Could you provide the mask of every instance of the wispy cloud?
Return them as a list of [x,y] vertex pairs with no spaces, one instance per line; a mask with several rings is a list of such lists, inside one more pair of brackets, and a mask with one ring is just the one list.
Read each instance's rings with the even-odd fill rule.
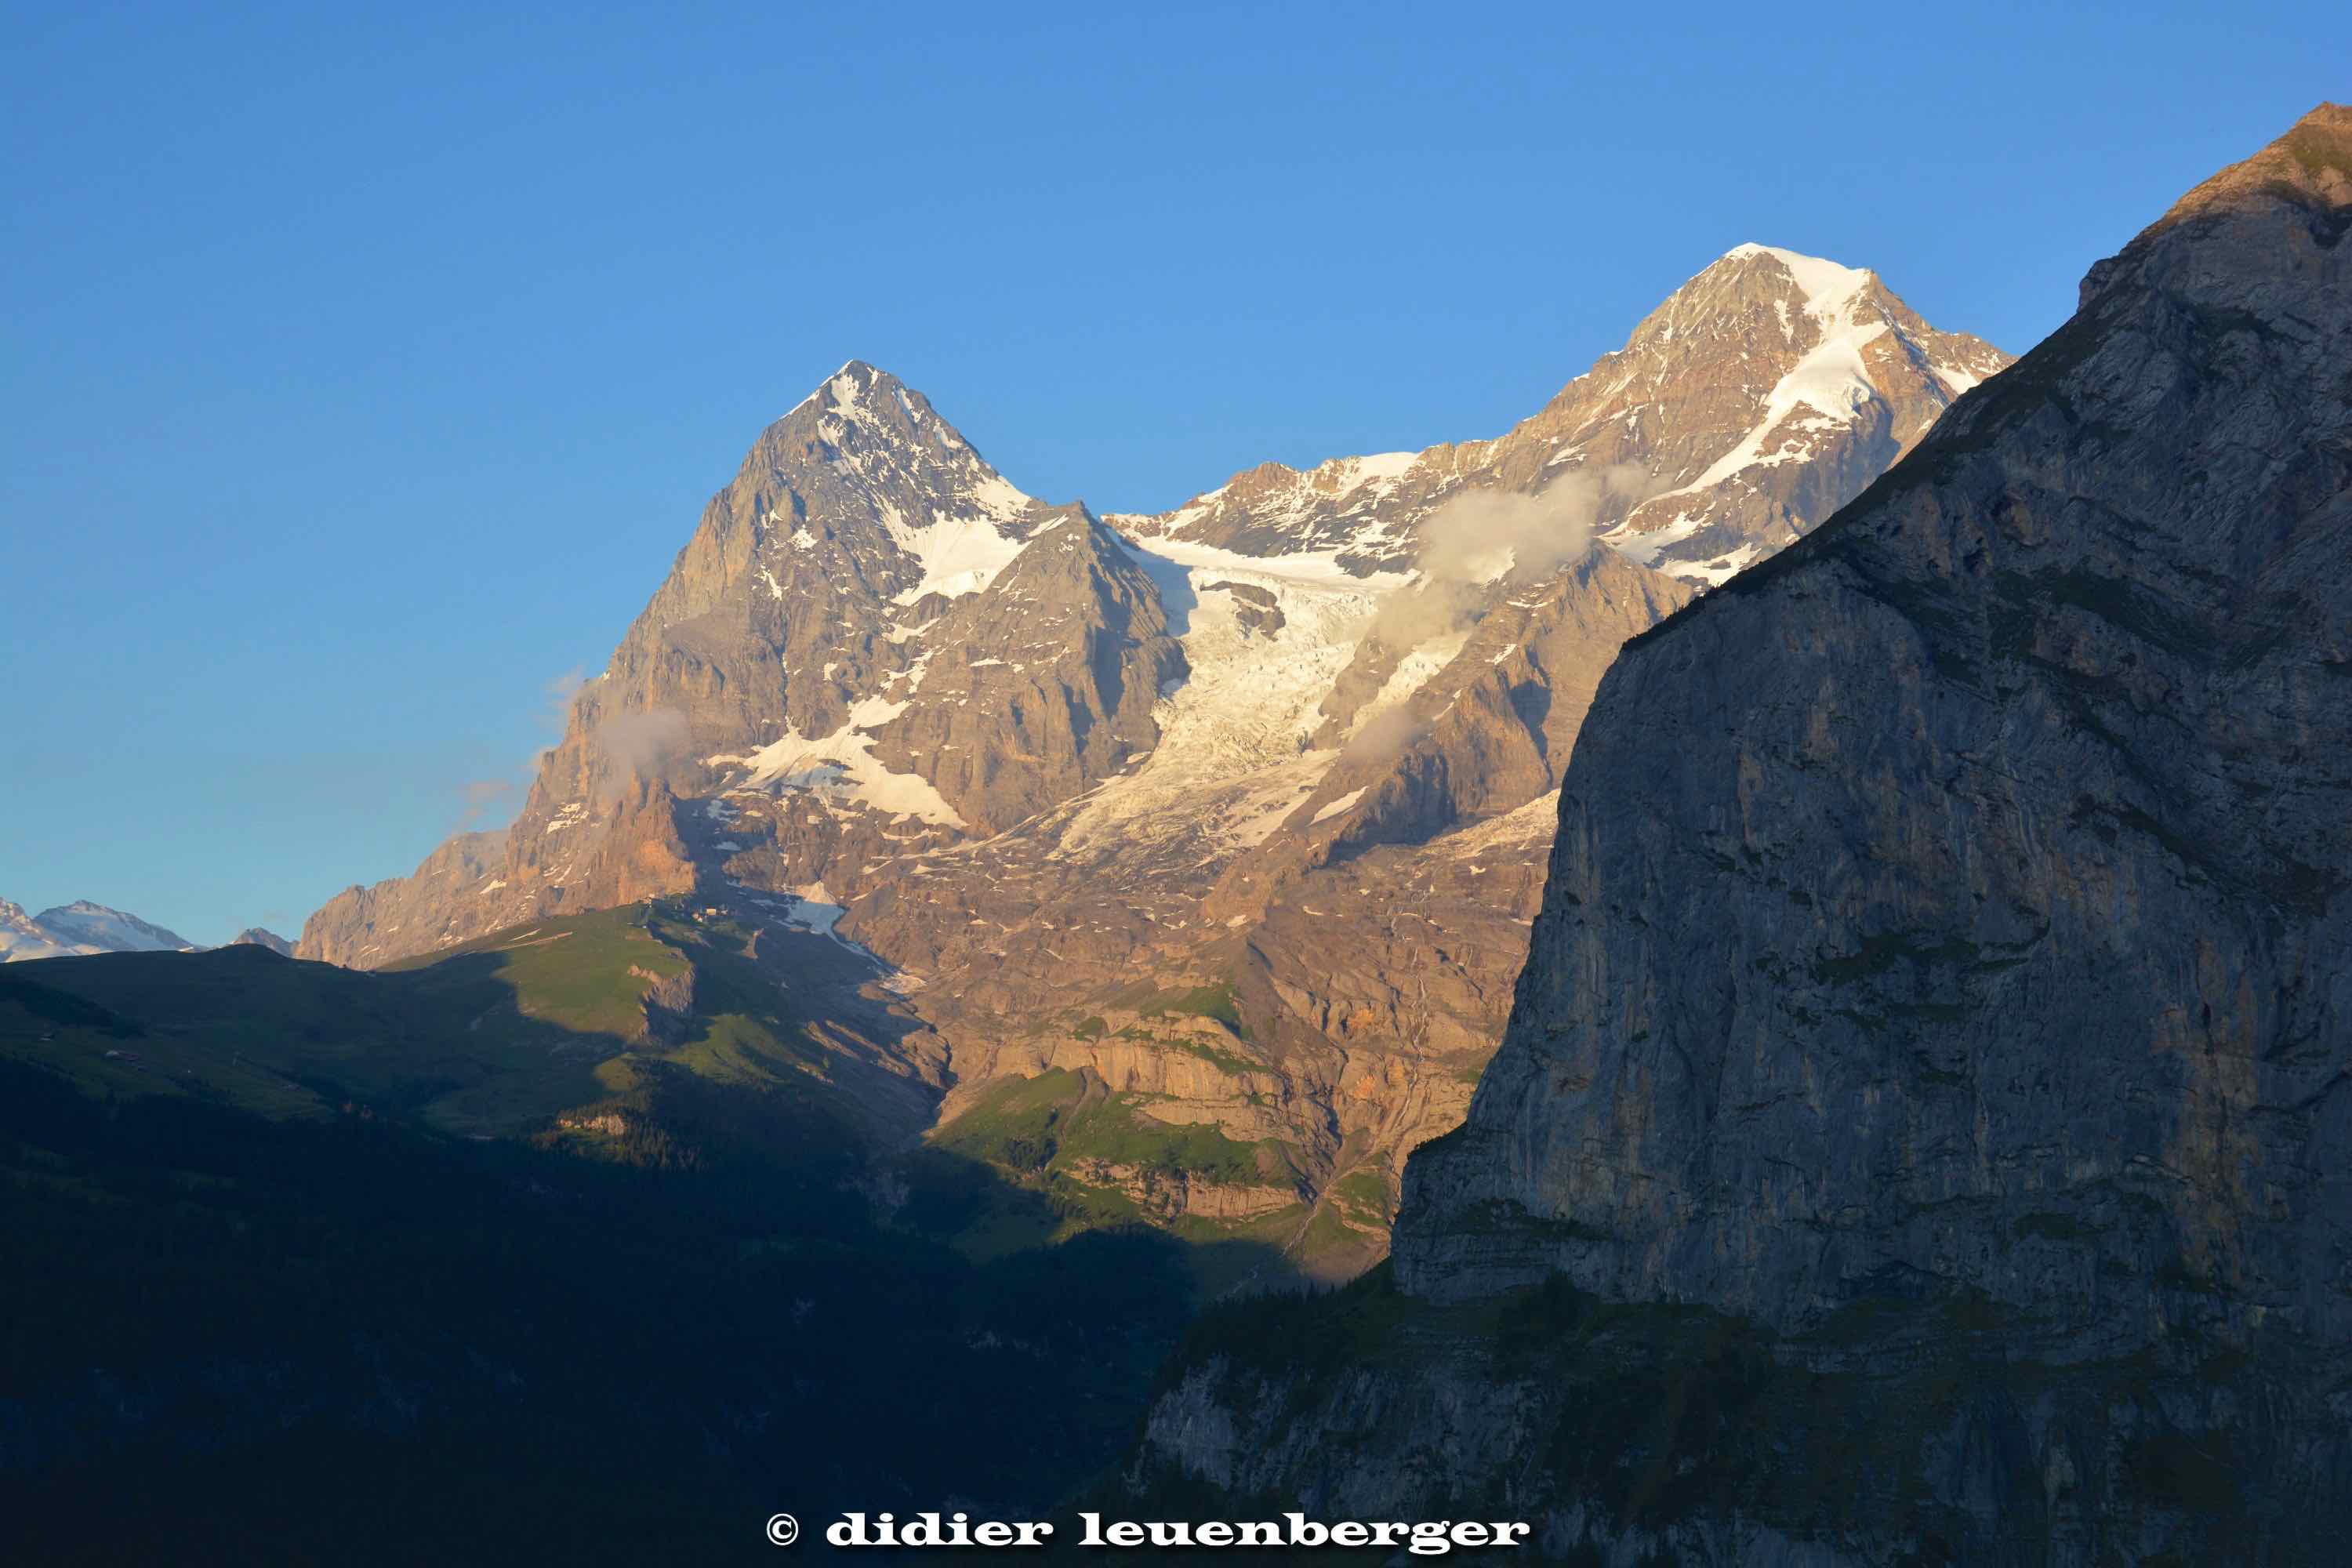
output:
[[[1626,510],[1658,489],[1660,480],[1635,464],[1572,470],[1536,492],[1469,489],[1441,504],[1423,523],[1416,581],[1388,597],[1374,618],[1371,635],[1398,656],[1469,629],[1476,622],[1496,578],[1535,583],[1587,553],[1604,511]],[[1425,734],[1427,727],[1400,703],[1368,716],[1345,746],[1348,760],[1363,763],[1402,752]]]
[[474,778],[449,786],[459,804],[455,831],[474,831],[510,816],[534,780],[541,764],[569,728],[572,710],[582,689],[589,683],[583,667],[575,666],[544,681],[536,722],[549,736],[548,743],[534,749],[511,776]]
[[491,808],[517,792],[517,785],[509,779],[487,778],[468,781],[459,785],[457,792],[464,805],[459,822],[459,831],[472,830]]
[[1535,492],[1469,489],[1443,503],[1424,523],[1417,564],[1422,580],[1389,598],[1374,625],[1374,633],[1391,648],[1409,648],[1468,626],[1475,619],[1486,584],[1507,574],[1523,582],[1538,580],[1583,554],[1591,544],[1597,521],[1611,502],[1634,503],[1655,489],[1657,480],[1636,464],[1573,470]]
[[599,793],[609,796],[638,780],[656,776],[687,753],[689,729],[684,713],[673,710],[659,709],[618,715],[596,726],[593,738],[601,758],[597,784]]
[[577,665],[546,681],[544,688],[547,700],[542,721],[560,737],[568,727],[572,708],[580,691],[587,683],[584,668]]

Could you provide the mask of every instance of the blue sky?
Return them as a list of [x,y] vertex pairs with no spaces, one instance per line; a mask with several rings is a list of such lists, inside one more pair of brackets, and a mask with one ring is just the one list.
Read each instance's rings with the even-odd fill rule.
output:
[[2079,277],[2203,174],[2253,150],[2320,99],[2352,94],[2352,56],[2336,6],[793,6],[505,9],[10,6],[0,77],[0,278],[9,316],[0,363],[0,613],[12,654],[0,693],[0,895],[36,907],[88,896],[214,942],[256,921],[286,931],[342,885],[405,871],[551,737],[550,681],[602,663],[759,428],[853,354],[915,384],[1024,489],[1118,510],[1165,507],[1267,457],[1294,462],[1498,433],[1613,346],[1654,302],[1727,247],[1751,238],[1874,268],[1931,321],[2023,351],[2065,317]]

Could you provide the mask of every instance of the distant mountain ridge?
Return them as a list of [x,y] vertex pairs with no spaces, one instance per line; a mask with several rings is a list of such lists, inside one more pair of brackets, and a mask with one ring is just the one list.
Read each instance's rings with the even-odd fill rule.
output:
[[[1295,469],[1265,464],[1164,515],[1101,515],[1031,498],[997,473],[913,388],[853,360],[761,434],[599,677],[586,686],[510,827],[452,839],[408,877],[346,890],[305,924],[300,955],[371,967],[554,916],[662,897],[852,945],[870,957],[872,992],[914,1024],[894,1041],[905,1079],[947,1089],[940,1118],[985,1159],[1045,1158],[1025,1174],[1089,1211],[1244,1229],[1348,1274],[1382,1253],[1403,1152],[1457,1122],[1498,1034],[1536,906],[1559,777],[1592,691],[1621,645],[1849,500],[2005,355],[1975,339],[1932,330],[1867,271],[1748,245],[1706,267],[1538,414],[1500,437]],[[1019,1129],[1101,1105],[1130,1122],[1126,1157],[1084,1157]],[[1013,1111],[1011,1084],[1065,1083],[1069,1105]]]
[[172,931],[131,914],[85,900],[29,914],[19,905],[0,899],[0,962],[125,952],[195,951],[197,945]]
[[294,956],[294,943],[266,928],[246,928],[231,940],[230,945],[257,945],[285,957]]
[[1739,245],[1685,284],[1636,327],[1626,345],[1565,386],[1543,409],[1501,437],[1328,462],[1304,472],[1269,462],[1167,513],[1111,520],[1139,536],[1208,544],[1265,556],[1326,551],[1355,574],[1414,568],[1428,518],[1467,486],[1525,492],[1564,472],[1636,472],[1593,497],[1591,522],[1602,542],[1627,558],[1684,580],[1717,584],[1820,521],[1918,438],[1952,399],[2005,366],[2010,357],[1978,338],[1932,329],[1871,272],[1771,247]]

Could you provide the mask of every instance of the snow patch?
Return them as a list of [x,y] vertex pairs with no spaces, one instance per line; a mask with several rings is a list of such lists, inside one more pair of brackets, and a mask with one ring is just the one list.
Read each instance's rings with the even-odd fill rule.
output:
[[1311,824],[1320,824],[1349,810],[1367,793],[1365,788],[1360,787],[1330,802],[1316,812],[1311,819]]
[[748,771],[747,784],[809,793],[826,799],[854,803],[891,816],[911,816],[928,823],[962,829],[967,824],[929,781],[917,774],[893,773],[870,753],[874,739],[869,730],[898,716],[907,704],[869,696],[850,709],[850,722],[827,736],[810,738],[790,729],[781,739],[741,755],[718,755],[706,759],[710,766],[740,766]]
[[1930,369],[1955,399],[1981,384],[1984,378],[1963,368],[1931,361]]
[[846,912],[846,907],[834,902],[824,882],[820,880],[790,889],[793,898],[784,919],[787,925],[828,936],[834,935],[834,928]]
[[922,576],[917,585],[896,595],[894,603],[908,606],[934,593],[951,598],[984,590],[1024,549],[1025,541],[1004,533],[1005,527],[1018,520],[1034,503],[1031,498],[992,472],[969,490],[956,510],[938,513],[926,527],[915,527],[893,510],[885,510],[882,521],[894,543],[919,563]]

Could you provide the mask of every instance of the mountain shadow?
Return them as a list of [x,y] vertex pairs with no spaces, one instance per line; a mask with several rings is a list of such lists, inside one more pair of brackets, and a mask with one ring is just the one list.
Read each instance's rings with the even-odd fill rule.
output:
[[[646,910],[621,911],[411,971],[368,974],[280,959],[262,949],[37,962],[0,978],[0,1221],[10,1252],[0,1290],[0,1506],[16,1562],[720,1562],[773,1554],[760,1530],[769,1514],[964,1506],[1036,1515],[1095,1475],[1131,1431],[1152,1373],[1202,1296],[1202,1265],[1175,1238],[1135,1226],[983,1254],[962,1235],[972,1214],[1018,1212],[1037,1196],[997,1189],[986,1167],[908,1152],[826,1079],[835,1055],[754,1024],[741,972]],[[672,1039],[644,1026],[648,991],[689,1024]]]

